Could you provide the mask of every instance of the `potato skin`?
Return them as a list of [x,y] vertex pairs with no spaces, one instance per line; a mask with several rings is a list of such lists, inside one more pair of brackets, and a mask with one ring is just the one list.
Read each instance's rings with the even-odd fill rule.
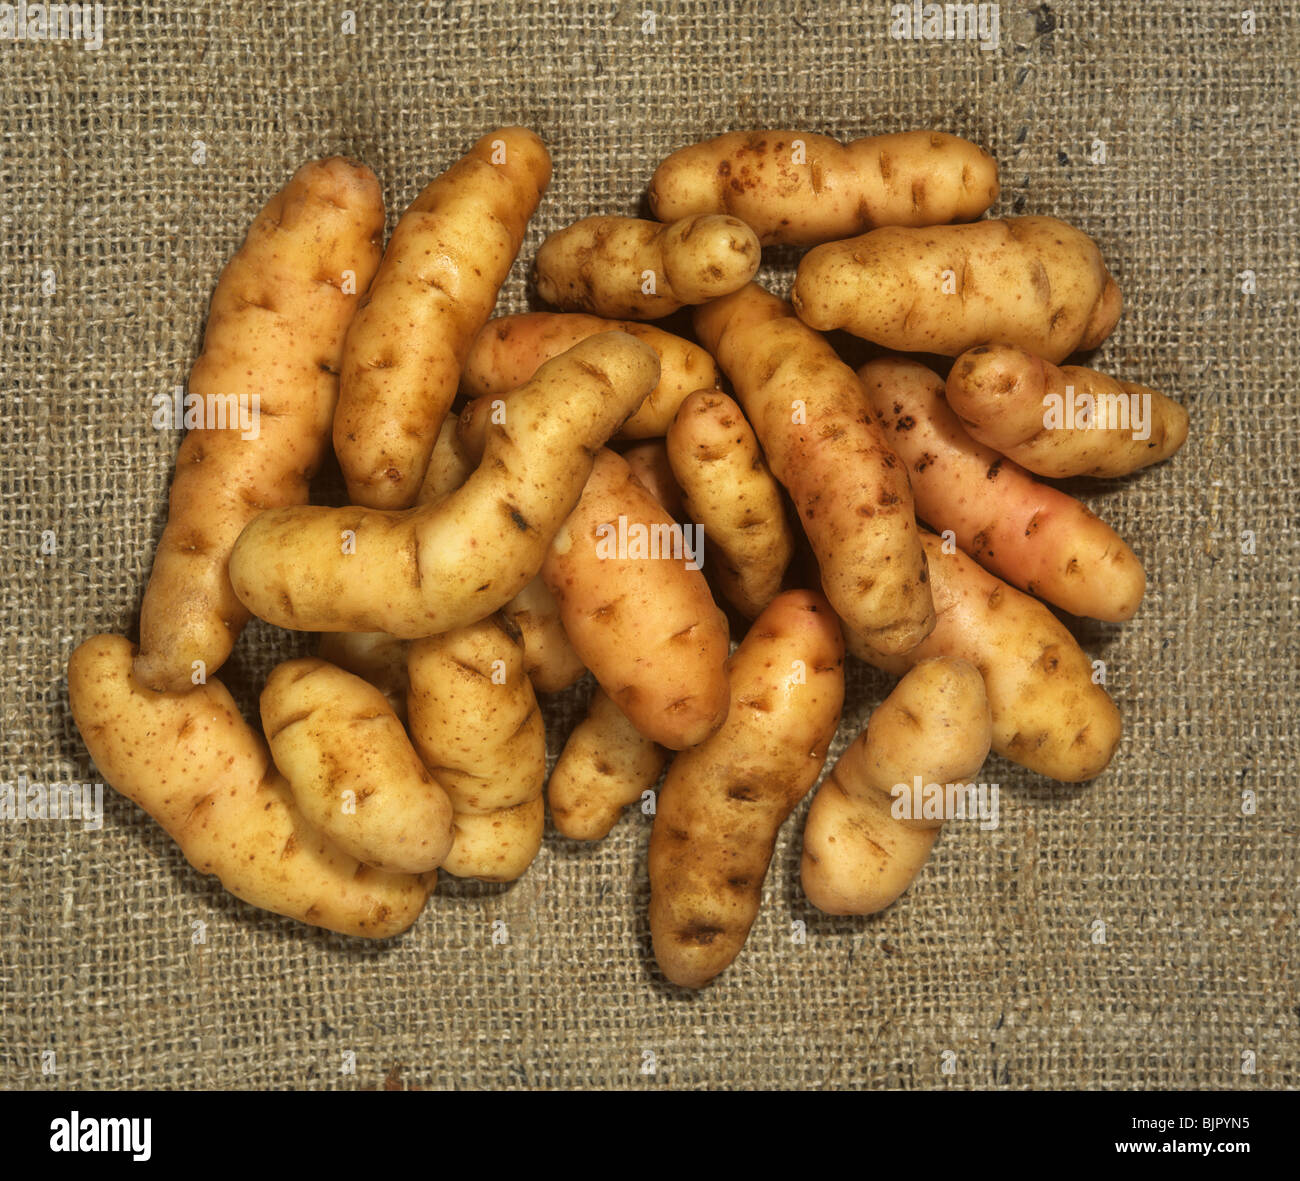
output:
[[406,722],[407,669],[407,650],[410,643],[380,632],[359,633],[349,632],[321,634],[318,652],[322,659],[361,678],[381,691],[389,705],[400,721]]
[[453,845],[441,868],[456,876],[509,882],[524,873],[540,847],[544,823],[545,736],[541,714],[526,670],[519,634],[498,614],[473,624],[414,642],[409,652],[410,691],[408,701],[411,739],[429,771],[446,789],[455,811]]
[[[1013,345],[972,348],[957,358],[947,379],[948,402],[972,436],[1038,474],[1058,479],[1077,475],[1117,477],[1167,459],[1186,441],[1189,423],[1187,410],[1166,396],[1136,383],[1119,380],[1082,366],[1057,366]],[[1149,398],[1150,438],[1136,441],[1131,430],[1103,428],[1113,398]],[[1070,387],[1075,399],[1088,395],[1099,410],[1092,427],[1045,427],[1048,398],[1061,398],[1064,405]]]
[[[657,167],[648,189],[651,209],[662,222],[711,211],[735,214],[754,229],[762,244],[812,245],[848,237],[884,225],[920,226],[978,218],[997,198],[999,190],[997,163],[976,144],[942,132],[916,131],[865,137],[844,145],[829,137],[791,130],[736,131],[677,150]],[[796,164],[795,141],[803,141],[802,162]]]
[[666,316],[686,305],[699,304],[739,289],[754,276],[761,260],[761,247],[752,229],[738,218],[708,213],[667,224],[619,216],[589,216],[549,236],[538,250],[534,273],[538,296],[559,309],[618,319],[648,320]]
[[718,390],[701,390],[689,396],[683,403],[667,435],[667,456],[673,474],[684,495],[687,518],[703,526],[707,547],[707,566],[727,600],[749,619],[756,618],[778,593],[796,546],[779,485],[767,467],[756,437],[738,404]]
[[599,686],[595,687],[586,716],[571,733],[549,779],[547,791],[552,818],[558,830],[567,838],[588,841],[602,840],[618,820],[624,807],[637,801],[658,779],[668,758],[663,748],[641,734]]
[[[188,432],[178,451],[167,525],[160,539],[141,612],[141,652],[136,656],[135,674],[154,690],[176,692],[192,689],[193,661],[203,661],[209,676],[223,665],[250,615],[231,588],[227,561],[241,529],[262,508],[306,503],[309,481],[323,458],[338,392],[338,370],[348,324],[379,263],[385,213],[379,183],[369,168],[336,157],[305,164],[259,214],[243,244],[224,269],[213,294],[201,353],[191,373],[188,392],[201,398],[256,394],[260,399],[257,438],[243,439],[241,430],[199,428]],[[345,271],[355,274],[354,294],[343,292]]]
[[371,291],[349,330],[341,374],[341,390],[332,434],[352,504],[398,510],[415,503],[439,428],[454,398],[461,368],[471,341],[490,315],[500,287],[514,263],[528,223],[551,177],[551,160],[539,137],[525,128],[505,127],[489,132],[461,159],[431,182],[408,207],[394,231]]
[[1098,346],[1113,330],[1121,309],[1121,296],[1093,240],[1077,229],[1051,217],[1028,217],[917,229],[890,227],[812,249],[800,261],[791,302],[804,323],[819,330],[843,329],[893,350],[956,356],[971,347],[992,342],[1017,344],[1053,361]]
[[621,454],[636,478],[667,512],[675,520],[686,522],[688,518],[681,489],[673,472],[665,440],[659,439],[644,440],[622,450]]
[[695,311],[695,332],[732,380],[737,398],[757,436],[773,474],[789,492],[820,565],[825,595],[851,630],[852,641],[885,653],[903,652],[920,642],[934,626],[934,614],[906,467],[892,452],[854,372],[841,361],[829,344],[794,316],[789,305],[755,284]]
[[258,733],[246,724],[226,689],[215,678],[182,694],[160,694],[147,689],[131,675],[132,645],[122,637],[98,634],[80,645],[69,660],[68,679],[70,710],[94,763],[110,785],[145,810],[176,840],[189,862],[203,874],[215,874],[227,890],[249,904],[343,934],[380,939],[401,933],[418,918],[436,875],[393,874],[370,868],[342,851],[306,820]]
[[801,869],[802,888],[813,905],[828,914],[874,914],[890,905],[906,890],[927,859],[943,821],[923,818],[894,818],[892,793],[898,783],[911,787],[917,775],[923,784],[968,783],[978,775],[990,750],[992,725],[984,683],[978,670],[965,660],[938,658],[920,661],[904,676],[843,754],[818,790],[806,821]]
[[649,849],[650,925],[656,959],[665,976],[676,985],[702,988],[738,956],[759,909],[764,880],[781,826],[818,777],[840,717],[844,691],[843,644],[837,621],[824,597],[811,591],[789,591],[777,597],[762,614],[728,662],[731,701],[726,723],[710,739],[675,757],[659,795]]
[[688,568],[685,558],[619,556],[605,553],[611,529],[616,538],[620,516],[629,525],[644,525],[650,535],[659,527],[677,526],[616,453],[600,450],[579,503],[553,540],[540,573],[559,605],[562,623],[576,652],[603,688],[644,736],[676,751],[697,744],[719,727],[726,716],[728,695],[724,665],[728,649],[728,633],[701,571]]
[[614,436],[620,440],[663,437],[682,399],[695,389],[716,387],[720,381],[716,364],[705,348],[651,325],[629,320],[612,320],[574,313],[535,312],[501,317],[488,321],[471,346],[461,378],[460,391],[471,398],[498,397],[528,382],[541,364],[590,336],[609,331],[622,331],[654,347],[661,364],[661,380]]
[[1119,711],[1105,690],[1092,681],[1092,664],[1068,630],[1047,607],[1004,583],[961,552],[945,553],[941,539],[929,533],[923,533],[938,619],[933,633],[918,647],[901,656],[866,656],[868,662],[899,677],[917,662],[935,656],[959,657],[975,665],[984,678],[993,724],[992,750],[1037,773],[1064,782],[1082,782],[1102,774],[1122,737]]
[[993,573],[1013,585],[1078,615],[1111,621],[1124,621],[1134,616],[1145,592],[1145,573],[1136,556],[1123,540],[1081,502],[1039,481],[1015,463],[969,437],[944,398],[944,380],[925,366],[902,358],[884,358],[866,364],[857,372],[897,454],[908,465],[918,515],[937,532],[952,529],[958,545]]
[[[397,513],[357,507],[331,508],[308,506],[262,513],[245,528],[231,556],[231,579],[242,601],[259,617],[290,630],[339,631],[383,631],[400,638],[417,638],[473,623],[508,603],[537,573],[551,540],[579,499],[596,451],[658,380],[658,361],[651,347],[618,332],[587,339],[543,366],[527,385],[511,395],[510,426],[489,425],[483,461],[460,488],[436,503]],[[345,552],[350,534],[356,552]]]

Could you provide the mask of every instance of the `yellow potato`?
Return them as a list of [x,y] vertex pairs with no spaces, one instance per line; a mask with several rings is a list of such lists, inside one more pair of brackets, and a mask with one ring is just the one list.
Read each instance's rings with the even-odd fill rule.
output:
[[937,658],[919,662],[903,677],[888,698],[873,713],[866,727],[844,752],[814,798],[805,827],[801,872],[803,890],[815,907],[829,914],[874,914],[890,905],[906,890],[927,859],[946,816],[926,817],[924,807],[918,812],[915,785],[966,785],[978,775],[990,750],[992,726],[984,682],[975,667],[964,660]]
[[517,126],[490,131],[457,163],[433,180],[408,207],[393,233],[371,291],[348,333],[333,433],[334,445],[353,504],[386,509],[403,509],[415,503],[439,428],[455,396],[461,367],[472,340],[488,318],[524,237],[526,226],[551,178],[551,163],[545,147],[533,132]]
[[737,131],[677,150],[658,166],[650,183],[649,198],[654,215],[663,222],[712,211],[734,214],[754,229],[763,244],[811,245],[844,238],[884,225],[927,225],[978,218],[998,197],[999,187],[996,161],[974,143],[941,132],[915,131],[866,137],[844,145],[829,137],[791,130]]
[[777,594],[795,550],[794,534],[787,517],[780,486],[769,471],[754,433],[737,403],[719,391],[701,390],[685,399],[667,436],[667,457],[677,482],[685,496],[685,516],[704,529],[710,562],[708,567],[723,595],[747,618],[755,618]]
[[1016,344],[1057,363],[1073,352],[1095,348],[1112,332],[1121,310],[1121,296],[1093,240],[1076,228],[1051,217],[1029,217],[914,229],[892,227],[811,249],[800,262],[791,298],[797,314],[808,326],[822,331],[841,329],[894,350],[955,356],[979,344]]
[[684,522],[688,519],[681,489],[673,473],[665,441],[661,439],[648,439],[626,448],[621,453],[635,477],[669,514],[673,519]]
[[489,426],[483,460],[463,485],[440,501],[400,513],[363,508],[302,507],[263,513],[247,526],[236,545],[230,563],[232,581],[242,601],[260,618],[289,629],[323,631],[383,631],[400,638],[417,638],[473,623],[508,603],[536,575],[552,539],[577,502],[591,468],[594,453],[658,380],[658,360],[650,347],[618,332],[587,339],[543,366],[528,384],[512,394],[510,427]]
[[901,358],[883,358],[864,365],[858,374],[897,454],[909,468],[918,516],[938,532],[951,529],[959,546],[997,576],[1074,614],[1112,621],[1129,620],[1136,612],[1145,592],[1145,573],[1135,554],[1115,532],[1078,500],[1037,480],[1013,462],[970,438],[944,398],[944,380],[923,365]]
[[369,865],[394,872],[422,874],[440,866],[452,845],[452,804],[443,788],[432,779],[409,741],[400,721],[376,686],[321,659],[299,659],[282,662],[269,677],[260,699],[262,723],[276,765],[286,778],[296,801],[308,820],[346,852]]
[[711,355],[694,343],[650,325],[627,320],[614,321],[573,313],[538,312],[502,317],[489,321],[473,342],[461,378],[460,391],[472,398],[498,398],[526,383],[543,363],[592,335],[615,330],[634,336],[654,348],[661,362],[661,379],[632,416],[620,428],[615,438],[634,439],[664,436],[682,399],[693,390],[718,385],[718,371]]
[[606,692],[644,736],[672,749],[684,749],[701,741],[720,726],[726,715],[728,696],[724,665],[728,649],[728,633],[700,568],[693,568],[683,531],[632,474],[625,460],[609,450],[600,450],[579,503],[553,540],[540,573],[559,605],[562,622],[575,651]]
[[[141,650],[135,661],[136,676],[157,691],[183,691],[223,666],[249,616],[230,584],[227,561],[241,529],[261,508],[306,503],[309,481],[324,455],[338,391],[338,369],[349,322],[378,265],[385,213],[379,183],[368,169],[337,157],[305,164],[259,214],[244,243],[225,268],[213,294],[202,351],[190,375],[189,395],[203,400],[204,420],[187,434],[178,453],[167,524],[159,543],[141,611]],[[242,397],[248,417],[242,422],[230,404]]]
[[665,750],[642,735],[600,687],[595,688],[586,717],[572,732],[550,776],[547,791],[552,817],[557,829],[568,838],[587,841],[602,840],[616,823],[623,808],[639,800],[657,781],[667,759]]
[[699,304],[742,288],[755,274],[761,260],[761,247],[752,229],[737,218],[714,213],[677,220],[668,225],[627,217],[591,216],[549,236],[538,251],[535,266],[536,289],[543,300],[564,310],[584,312],[607,318],[656,319],[670,314],[683,306]]
[[1122,736],[1119,712],[1101,684],[1094,681],[1094,667],[1071,634],[1047,607],[1004,583],[959,551],[945,552],[948,546],[932,534],[923,534],[938,620],[932,634],[916,648],[900,656],[867,655],[868,662],[899,677],[919,661],[938,656],[968,660],[984,677],[993,726],[992,750],[1039,774],[1065,782],[1086,781],[1102,774]]
[[842,638],[837,620],[821,594],[792,590],[777,597],[761,615],[728,663],[731,701],[726,723],[709,740],[675,757],[659,795],[649,850],[650,926],[656,960],[668,980],[685,987],[701,988],[732,962],[740,952],[759,909],[763,884],[780,827],[819,776],[840,716],[844,691]]
[[790,494],[820,566],[824,592],[850,630],[850,643],[886,653],[904,652],[922,640],[934,626],[934,614],[906,469],[890,448],[854,372],[842,362],[826,340],[799,321],[784,302],[755,284],[695,311],[695,332],[728,374],[773,474]]
[[972,436],[1040,475],[1057,478],[1081,475],[1104,477],[1120,476],[1169,458],[1186,440],[1189,422],[1187,410],[1161,393],[1136,383],[1119,380],[1080,366],[1056,366],[1014,346],[992,346],[970,349],[955,361],[947,382],[947,400]]
[[228,692],[215,678],[185,694],[159,694],[145,688],[131,675],[132,645],[121,636],[97,635],[76,648],[68,665],[68,688],[72,716],[99,771],[111,786],[148,812],[180,846],[190,863],[203,874],[215,874],[228,891],[254,906],[345,934],[384,939],[407,929],[420,914],[436,875],[393,874],[371,868],[344,852],[305,819],[260,736],[243,719]]
[[453,846],[441,867],[453,875],[493,881],[512,881],[524,872],[540,848],[544,824],[545,736],[541,714],[525,670],[520,638],[498,614],[474,624],[417,641],[410,646],[408,708],[411,739],[429,771],[445,788],[455,809]]
[[410,643],[380,632],[360,633],[339,632],[321,634],[318,653],[322,659],[363,679],[380,690],[397,717],[404,722],[406,717],[407,673],[407,650]]
[[466,456],[458,441],[459,415],[448,414],[439,429],[417,500],[419,504],[435,503],[460,488],[474,471],[477,461]]

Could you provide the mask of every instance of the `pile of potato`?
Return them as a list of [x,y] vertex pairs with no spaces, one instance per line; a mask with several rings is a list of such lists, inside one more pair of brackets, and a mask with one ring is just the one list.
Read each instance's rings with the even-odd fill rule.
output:
[[[1169,457],[1186,439],[1187,414],[1163,395],[1062,361],[1105,340],[1120,314],[1120,294],[1091,238],[1052,217],[978,220],[999,194],[996,163],[976,145],[942,133],[910,132],[841,143],[793,131],[738,132],[679,150],[658,165],[649,188],[656,221],[590,216],[548,237],[535,259],[536,292],[559,311],[489,318],[552,172],[548,152],[535,134],[516,127],[493,130],[414,199],[383,249],[384,205],[375,175],[340,157],[306,163],[263,210],[216,286],[191,396],[260,395],[260,430],[192,429],[179,450],[169,511],[141,611],[139,646],[107,634],[84,641],[69,661],[71,712],[103,777],[165,826],[194,866],[251,904],[349,935],[387,938],[415,922],[441,870],[501,882],[525,873],[544,837],[546,749],[539,700],[592,672],[598,688],[548,780],[551,818],[565,837],[598,841],[663,773],[650,845],[651,926],[658,965],[678,985],[703,986],[737,957],[756,915],[778,830],[819,777],[842,714],[845,650],[901,679],[821,785],[804,831],[802,881],[809,900],[831,914],[872,914],[897,899],[924,863],[946,816],[899,817],[896,785],[972,782],[992,750],[1046,777],[1081,782],[1102,773],[1120,740],[1119,714],[1072,635],[1047,606],[1112,622],[1132,617],[1145,591],[1134,551],[1084,505],[1036,476],[1120,475]],[[262,738],[215,677],[252,614],[285,628],[321,633],[320,656],[280,664],[261,693]],[[886,349],[956,358],[946,378],[910,357],[882,353],[855,373],[821,333],[840,328]],[[806,245],[789,303],[754,283],[763,245]],[[308,506],[308,487],[332,440],[351,505]],[[1097,409],[1049,425],[1044,406],[1073,394]],[[695,341],[643,323],[691,307]],[[1135,398],[1150,411],[1145,437],[1118,418]],[[702,529],[704,563],[680,541]]]

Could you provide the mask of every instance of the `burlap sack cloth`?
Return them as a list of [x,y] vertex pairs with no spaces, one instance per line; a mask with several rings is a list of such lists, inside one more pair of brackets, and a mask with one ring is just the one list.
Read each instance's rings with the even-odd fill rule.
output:
[[[249,909],[197,874],[153,821],[109,791],[100,832],[66,821],[5,821],[0,1080],[2,1087],[1292,1087],[1297,1083],[1296,790],[1290,755],[1296,664],[1297,311],[1295,74],[1300,39],[1283,3],[1254,3],[1254,33],[1233,3],[1001,4],[998,44],[892,40],[888,5],[820,2],[755,16],[750,5],[637,3],[357,5],[352,33],[341,5],[106,5],[103,46],[0,41],[3,201],[0,319],[5,375],[3,779],[94,782],[96,774],[66,711],[65,659],[88,633],[133,630],[160,529],[179,435],[152,430],[150,397],[187,381],[214,280],[261,205],[305,158],[345,152],[379,173],[392,219],[427,181],[494,124],[531,125],[552,148],[556,174],[499,307],[526,308],[526,268],[543,234],[593,211],[635,212],[654,163],[680,144],[735,128],[784,125],[844,136],[933,125],[987,144],[1002,166],[1000,213],[1054,213],[1095,235],[1126,294],[1126,315],[1095,363],[1172,393],[1192,410],[1192,439],[1172,463],[1130,479],[1086,484],[1086,494],[1144,558],[1151,586],[1139,617],[1127,626],[1083,625],[1081,642],[1105,662],[1127,735],[1107,774],[1087,787],[1061,787],[994,759],[984,777],[1001,785],[1000,827],[951,823],[924,873],[900,903],[875,920],[827,919],[806,904],[797,881],[802,808],[782,833],[757,922],[741,957],[708,991],[687,996],[661,981],[649,952],[645,856],[651,821],[634,810],[595,848],[550,836],[527,876],[509,888],[445,881],[405,938],[372,947]],[[256,690],[273,664],[309,642],[254,625],[223,675],[253,718]],[[855,663],[836,755],[882,695],[886,680]],[[553,756],[576,718],[581,691],[547,710]]]

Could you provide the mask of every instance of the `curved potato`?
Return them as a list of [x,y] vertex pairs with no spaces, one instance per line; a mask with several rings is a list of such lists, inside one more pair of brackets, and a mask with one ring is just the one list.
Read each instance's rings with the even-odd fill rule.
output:
[[930,817],[915,814],[915,783],[962,786],[977,776],[988,755],[993,730],[984,682],[974,666],[963,660],[936,658],[919,662],[904,676],[842,755],[814,798],[805,827],[801,871],[803,890],[814,906],[828,914],[874,914],[890,905],[906,890],[927,859],[946,816]]
[[850,630],[850,643],[889,653],[903,652],[920,642],[934,626],[934,613],[906,468],[891,450],[855,374],[824,339],[796,318],[787,304],[753,283],[743,290],[696,310],[694,320],[697,334],[728,374],[773,474],[789,492],[820,565],[824,592]]
[[1015,344],[1057,363],[1073,352],[1095,348],[1112,332],[1121,311],[1121,295],[1093,240],[1077,228],[1051,217],[1028,217],[917,229],[890,227],[812,249],[800,261],[791,299],[799,318],[821,332],[840,328],[893,350],[956,356],[974,346],[991,343]]
[[260,697],[262,723],[273,758],[307,819],[346,852],[369,865],[392,872],[420,874],[439,867],[452,845],[452,804],[443,788],[431,778],[380,690],[359,677],[320,659],[300,659],[283,662],[272,672]]
[[559,605],[562,622],[575,651],[603,688],[644,736],[673,750],[693,746],[719,727],[726,715],[728,696],[724,665],[728,649],[727,630],[699,568],[686,551],[684,532],[633,475],[622,458],[605,448],[599,452],[579,503],[553,540],[540,572]]
[[685,513],[702,527],[709,544],[710,569],[724,596],[747,618],[754,619],[779,592],[786,571],[794,555],[795,543],[779,485],[767,466],[754,433],[737,403],[719,391],[701,390],[685,399],[667,436],[667,459],[685,498]]
[[964,659],[975,665],[984,678],[993,724],[992,750],[1035,772],[1065,782],[1085,781],[1102,774],[1122,736],[1120,714],[1105,689],[1093,681],[1093,666],[1068,630],[1047,607],[996,578],[960,551],[952,552],[933,534],[923,533],[938,618],[933,633],[916,648],[901,656],[866,655],[868,662],[898,677],[919,661],[936,655]]
[[598,685],[589,704],[586,716],[572,732],[550,776],[547,792],[553,821],[560,832],[567,838],[588,841],[604,839],[617,821],[624,807],[637,801],[658,779],[668,758],[664,749],[643,736]]
[[409,653],[410,694],[408,699],[411,739],[429,771],[447,791],[455,811],[453,847],[441,866],[449,873],[495,881],[513,880],[529,866],[540,846],[544,822],[545,738],[542,717],[524,667],[524,654],[518,636],[500,616],[492,616],[477,623],[414,642]]
[[668,225],[628,217],[602,216],[587,217],[549,236],[538,250],[535,266],[535,281],[539,297],[554,306],[608,318],[657,319],[670,314],[683,306],[703,303],[741,288],[755,275],[761,260],[761,247],[752,229],[738,218],[719,214],[706,214],[675,221]]
[[829,137],[791,130],[734,132],[677,150],[658,166],[650,183],[649,198],[654,215],[663,222],[707,212],[726,212],[741,218],[757,233],[762,244],[811,245],[846,238],[883,225],[917,226],[976,219],[998,198],[999,190],[997,163],[977,145],[945,133],[924,130],[864,137],[844,145]]
[[1187,410],[1164,395],[1136,383],[1119,380],[1080,366],[1057,366],[1013,346],[989,346],[970,350],[958,357],[949,375],[946,391],[949,404],[973,437],[1001,452],[1037,474],[1058,479],[1078,475],[1102,477],[1120,476],[1169,458],[1186,440],[1189,423]]
[[410,643],[380,632],[356,633],[351,631],[321,634],[318,652],[322,659],[361,678],[380,690],[398,719],[404,722],[406,717],[407,673],[407,650]]
[[472,398],[499,397],[526,383],[544,362],[568,350],[579,341],[603,332],[620,330],[653,347],[661,362],[660,381],[614,436],[622,440],[664,436],[682,399],[694,389],[715,387],[720,381],[716,365],[707,351],[681,337],[647,324],[626,320],[610,320],[574,313],[536,312],[495,318],[486,324],[471,346],[461,377],[460,391]]
[[1038,481],[1018,465],[970,438],[946,401],[944,381],[927,367],[898,357],[868,362],[857,372],[897,454],[909,467],[918,516],[938,532],[951,529],[959,546],[997,576],[1072,613],[1110,621],[1128,620],[1136,613],[1145,592],[1145,573],[1135,554],[1116,532],[1074,497]]
[[473,623],[508,603],[536,575],[550,543],[579,498],[595,452],[659,379],[654,350],[622,333],[609,333],[582,342],[542,367],[533,379],[511,396],[511,427],[490,426],[483,459],[464,485],[438,502],[395,513],[363,508],[302,507],[262,513],[242,532],[230,560],[231,579],[242,601],[258,616],[287,629],[323,631],[383,631],[400,638],[417,638]]
[[160,694],[145,688],[130,672],[134,647],[122,636],[96,635],[77,647],[68,664],[68,690],[72,715],[94,763],[113,788],[148,812],[176,842],[199,873],[216,875],[225,889],[249,904],[339,933],[379,939],[399,934],[418,918],[436,875],[393,874],[370,868],[347,854],[306,820],[261,738],[240,715],[230,695],[216,678],[183,694]]
[[[189,691],[199,661],[205,678],[222,667],[250,615],[231,587],[227,561],[241,529],[261,508],[306,503],[309,482],[324,455],[338,391],[338,370],[348,324],[379,263],[385,213],[379,183],[369,168],[336,157],[305,164],[259,214],[242,246],[223,270],[213,295],[201,353],[190,375],[189,392],[218,416],[188,432],[178,451],[167,524],[160,540],[141,610],[141,649],[135,661],[135,674],[151,689],[170,692]],[[247,397],[248,424],[229,411],[230,400]]]
[[819,776],[840,717],[844,691],[843,644],[837,621],[822,595],[807,591],[789,591],[777,597],[759,617],[728,663],[731,700],[726,723],[712,737],[674,759],[659,795],[649,849],[650,925],[656,960],[667,978],[680,986],[701,988],[731,963],[740,952],[759,909],[764,880],[780,827]]
[[352,503],[373,508],[402,509],[415,503],[439,427],[452,403],[468,346],[492,312],[500,286],[512,267],[528,223],[551,177],[551,160],[541,140],[528,129],[507,126],[485,134],[464,157],[430,183],[408,207],[394,231],[369,295],[350,328],[343,357],[340,394],[333,430],[334,445]]

